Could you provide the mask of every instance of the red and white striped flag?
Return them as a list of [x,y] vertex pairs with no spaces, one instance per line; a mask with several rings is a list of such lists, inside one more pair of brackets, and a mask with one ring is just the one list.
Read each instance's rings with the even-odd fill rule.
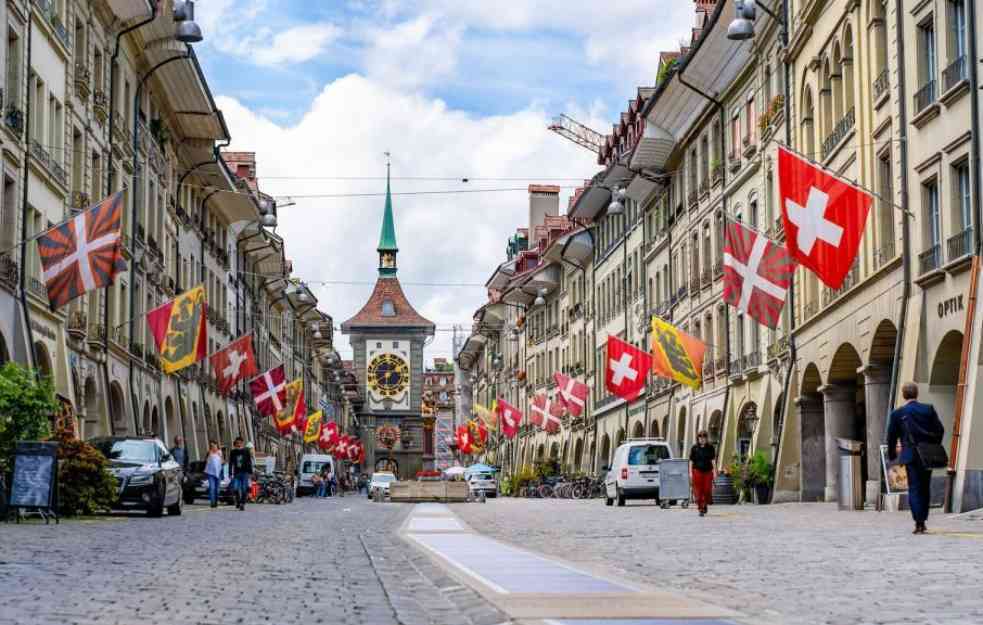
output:
[[557,432],[560,427],[560,417],[564,408],[557,401],[549,399],[546,393],[539,393],[534,396],[530,417],[532,422],[548,432],[553,433]]
[[571,415],[578,418],[584,411],[589,391],[588,385],[558,372],[554,373],[554,379],[558,387],[558,401],[562,402]]

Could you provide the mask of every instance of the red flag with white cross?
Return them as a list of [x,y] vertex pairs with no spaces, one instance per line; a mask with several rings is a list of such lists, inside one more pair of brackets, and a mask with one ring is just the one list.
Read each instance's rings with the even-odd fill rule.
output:
[[535,394],[532,404],[532,408],[530,414],[530,421],[544,430],[551,433],[559,431],[560,425],[560,418],[563,408],[558,402],[549,398],[545,392]]
[[282,411],[286,403],[286,386],[284,366],[280,365],[255,378],[249,382],[250,389],[259,411],[263,416],[272,416]]
[[785,148],[778,147],[778,162],[779,184],[782,217],[788,251],[793,258],[816,274],[822,282],[835,290],[841,287],[856,258],[873,199],[869,193],[836,178]]
[[496,402],[496,407],[499,417],[500,427],[502,432],[506,438],[511,439],[515,437],[518,432],[523,417],[523,413],[513,406],[501,399]]
[[630,402],[639,397],[645,387],[646,378],[652,366],[652,356],[647,352],[640,350],[632,345],[614,336],[609,335],[607,345],[606,387],[608,391]]
[[558,401],[562,402],[572,416],[579,417],[584,411],[589,391],[588,385],[574,378],[569,377],[559,372],[554,372],[554,379],[557,385],[557,393]]
[[258,373],[252,345],[252,335],[247,335],[240,337],[212,355],[209,359],[215,374],[220,395],[226,395],[238,381],[250,378]]
[[724,275],[723,280],[725,301],[769,328],[776,328],[780,319],[796,263],[785,249],[757,231],[747,228],[737,222],[730,222],[726,226],[723,254]]

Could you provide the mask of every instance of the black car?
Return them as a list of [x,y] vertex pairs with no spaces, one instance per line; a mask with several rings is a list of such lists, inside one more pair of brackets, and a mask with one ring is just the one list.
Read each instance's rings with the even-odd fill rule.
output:
[[[184,503],[193,504],[196,499],[208,499],[208,481],[205,471],[206,461],[194,461],[189,464],[188,472],[184,481],[183,489]],[[222,475],[219,488],[219,500],[225,503],[234,503],[234,495],[229,474],[229,468],[227,463],[222,466]]]
[[161,516],[166,508],[169,515],[180,515],[182,511],[182,492],[183,470],[160,440],[151,437],[98,437],[90,441],[110,462],[110,470],[118,480],[118,495],[113,507],[120,510],[145,509],[149,516]]

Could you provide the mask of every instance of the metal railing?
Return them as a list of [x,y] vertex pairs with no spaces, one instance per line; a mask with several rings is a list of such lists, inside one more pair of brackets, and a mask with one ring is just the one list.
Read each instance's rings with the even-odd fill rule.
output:
[[854,108],[851,108],[837,123],[831,133],[824,141],[822,147],[822,154],[824,158],[841,142],[855,125],[856,117]]
[[826,306],[836,301],[852,288],[858,284],[859,280],[859,265],[855,262],[853,266],[847,274],[841,286],[837,289],[825,288],[823,292],[823,305]]
[[888,69],[885,68],[874,81],[873,86],[874,97],[875,101],[880,99],[884,93],[888,90],[890,86],[889,73]]
[[931,105],[936,102],[936,80],[930,80],[915,93],[914,98],[914,111],[916,115],[923,111]]
[[971,253],[972,248],[973,228],[967,228],[959,233],[951,237],[947,241],[947,258],[949,262],[968,255]]
[[819,301],[812,301],[806,303],[803,308],[803,315],[804,319],[810,319],[818,313],[819,309]]
[[884,243],[881,247],[875,250],[873,254],[873,261],[875,270],[881,267],[896,257],[896,246],[892,235],[892,238]]
[[941,265],[941,245],[935,244],[925,251],[919,254],[919,273],[922,275],[938,269]]
[[19,139],[23,134],[24,130],[24,113],[16,104],[8,104],[4,117],[4,122],[7,127],[14,132]]
[[968,79],[968,68],[967,57],[964,55],[959,57],[948,66],[943,72],[943,78],[944,90],[948,91],[956,87],[959,83]]

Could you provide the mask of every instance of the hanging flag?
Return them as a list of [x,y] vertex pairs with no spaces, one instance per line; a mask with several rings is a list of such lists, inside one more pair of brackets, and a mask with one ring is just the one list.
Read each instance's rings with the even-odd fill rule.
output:
[[837,289],[841,287],[857,256],[873,198],[869,193],[827,174],[820,168],[783,147],[778,147],[778,163],[780,202],[787,247],[792,257],[811,270],[830,288]]
[[282,411],[286,401],[286,388],[284,366],[279,365],[255,378],[249,382],[249,387],[258,410],[263,416],[273,416]]
[[496,403],[497,412],[501,425],[501,430],[506,438],[511,439],[517,435],[523,417],[523,413],[500,398]]
[[122,192],[118,192],[70,219],[46,231],[37,238],[38,251],[50,305],[54,310],[92,290],[110,285],[114,282],[115,276],[126,268],[122,255],[121,232]]
[[468,426],[464,423],[456,429],[456,439],[459,451],[464,455],[470,455],[473,451],[473,444]]
[[322,411],[317,411],[307,417],[306,422],[306,426],[304,432],[304,443],[311,443],[319,440],[321,431],[322,421]]
[[325,423],[321,430],[318,442],[318,446],[323,450],[332,450],[337,443],[339,438],[339,431],[337,423],[334,421],[330,421]]
[[286,396],[283,409],[275,417],[277,428],[281,434],[294,433],[306,434],[307,418],[304,397],[303,380],[299,378],[292,381],[286,385]]
[[494,413],[484,406],[479,404],[473,404],[473,409],[475,417],[479,420],[482,421],[489,430],[497,430],[497,425]]
[[231,342],[225,347],[212,355],[209,359],[216,376],[220,395],[227,395],[236,383],[243,379],[248,379],[258,374],[253,349],[251,335],[244,335]]
[[530,421],[544,430],[550,433],[554,433],[559,431],[563,407],[556,401],[549,398],[545,392],[535,394],[532,404],[532,408],[530,412]]
[[795,262],[785,249],[762,234],[748,228],[737,222],[730,222],[726,227],[723,254],[724,277],[724,300],[767,327],[774,329],[778,325],[795,268]]
[[348,452],[348,447],[350,440],[350,435],[344,434],[339,437],[333,451],[334,457],[339,460],[346,459]]
[[147,321],[156,343],[163,372],[169,375],[206,357],[207,345],[207,332],[205,310],[205,290],[202,284],[147,313]]
[[361,440],[355,439],[349,444],[348,449],[347,459],[352,462],[357,462],[361,454]]
[[627,401],[631,401],[639,397],[645,388],[646,378],[652,365],[652,359],[651,355],[616,337],[609,335],[607,345],[607,362],[605,380],[607,390]]
[[702,369],[706,346],[703,342],[653,315],[652,320],[652,354],[650,358],[655,375],[671,379],[696,389],[702,386]]
[[579,417],[584,411],[589,391],[589,386],[573,378],[569,377],[557,371],[554,375],[554,379],[557,385],[558,397],[558,401],[562,402],[570,414],[575,417]]

